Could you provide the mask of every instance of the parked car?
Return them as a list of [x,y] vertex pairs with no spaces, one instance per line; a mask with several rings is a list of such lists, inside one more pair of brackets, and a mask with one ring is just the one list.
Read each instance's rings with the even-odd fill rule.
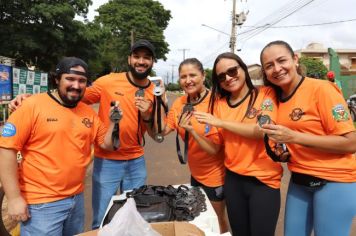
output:
[[350,96],[347,100],[348,107],[350,111],[351,117],[354,122],[356,122],[356,94],[354,94]]

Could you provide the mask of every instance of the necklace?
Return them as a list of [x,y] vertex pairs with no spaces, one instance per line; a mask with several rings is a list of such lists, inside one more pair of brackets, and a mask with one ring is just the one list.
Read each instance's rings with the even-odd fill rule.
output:
[[191,98],[188,94],[188,100],[187,98],[188,103],[191,103],[193,105],[199,104],[200,102],[204,100],[207,95],[208,95],[209,91],[208,89],[205,89],[204,94],[202,97],[200,92],[197,97],[193,98]]

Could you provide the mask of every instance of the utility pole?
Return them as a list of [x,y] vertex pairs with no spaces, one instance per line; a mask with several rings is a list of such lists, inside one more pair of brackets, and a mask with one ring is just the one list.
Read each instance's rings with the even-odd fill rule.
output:
[[132,47],[135,41],[135,34],[134,30],[132,30],[130,31],[131,35],[130,33],[131,44],[131,48]]
[[185,52],[190,50],[186,48],[182,48],[184,49],[178,49],[179,51],[183,51],[183,62],[185,59]]
[[232,25],[230,39],[230,50],[233,54],[235,50],[236,40],[236,24],[237,26],[236,21],[236,0],[233,0],[232,18]]
[[166,83],[168,86],[169,82],[169,72],[167,70],[166,79],[167,82]]
[[174,78],[174,67],[177,65],[171,65],[172,67],[171,82],[173,85],[174,81],[173,83]]

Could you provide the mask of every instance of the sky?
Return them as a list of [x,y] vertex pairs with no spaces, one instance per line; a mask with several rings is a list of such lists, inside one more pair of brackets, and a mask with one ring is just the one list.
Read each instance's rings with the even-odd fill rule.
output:
[[[306,48],[308,44],[315,42],[322,43],[326,48],[331,47],[335,49],[356,49],[356,0],[270,0],[266,1],[260,0],[236,0],[236,13],[247,12],[246,20],[241,27],[237,27],[237,37],[236,52],[248,65],[259,63],[259,55],[262,48],[269,42],[276,40],[283,40],[289,43],[294,50]],[[178,67],[183,58],[196,57],[203,63],[204,68],[212,68],[215,58],[221,53],[230,51],[229,45],[230,37],[233,0],[159,0],[165,9],[171,11],[172,18],[164,34],[170,50],[166,61],[160,60],[154,65],[154,69],[158,75],[169,81],[176,81],[178,76]],[[92,20],[97,14],[94,10],[109,0],[93,0],[93,5],[89,8],[88,19]],[[273,26],[261,32],[256,31],[267,24]],[[342,23],[328,24],[324,23],[347,21]],[[314,26],[303,26],[301,25],[325,24]],[[254,36],[253,32],[259,33]]]

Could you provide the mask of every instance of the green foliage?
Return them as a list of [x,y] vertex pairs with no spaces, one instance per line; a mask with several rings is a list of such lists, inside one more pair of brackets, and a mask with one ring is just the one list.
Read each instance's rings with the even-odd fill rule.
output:
[[135,40],[142,39],[147,39],[151,41],[156,48],[156,55],[157,59],[166,59],[165,54],[167,54],[169,50],[163,32],[168,25],[168,23],[171,18],[170,11],[164,9],[160,2],[149,0],[112,0],[98,8],[99,16],[95,17],[94,23],[98,25],[104,33],[105,36],[99,46],[101,54],[99,60],[116,71],[122,71],[127,70],[127,56],[129,55],[132,32]]
[[175,83],[170,83],[166,86],[166,90],[171,91],[180,91],[181,89],[179,84]]
[[69,1],[61,0],[39,0],[35,1],[21,0],[6,0],[0,2],[0,43],[1,41],[0,55],[11,57],[16,59],[18,65],[23,66],[30,65],[34,65],[43,70],[49,70],[53,68],[58,59],[63,56],[79,56],[84,59],[88,59],[93,51],[94,47],[87,35],[84,23],[74,20],[75,15],[85,16],[91,3],[91,0],[73,0]]
[[323,63],[321,60],[314,58],[302,56],[299,60],[299,63],[304,66],[306,70],[305,74],[309,77],[321,79],[326,79],[327,69],[327,68]]
[[208,68],[204,70],[205,72],[205,84],[207,88],[211,88],[212,86],[212,69]]
[[135,39],[145,38],[153,42],[156,47],[157,59],[166,59],[165,55],[168,51],[168,45],[165,41],[163,33],[171,17],[170,11],[165,10],[159,2],[151,0],[112,0],[98,8],[99,16],[92,22],[83,22],[75,20],[74,16],[81,16],[85,18],[92,0],[30,0],[0,0],[0,40],[1,44],[0,55],[16,59],[16,66],[34,66],[38,69],[45,71],[51,71],[62,56],[77,56],[88,62],[90,70],[95,77],[114,71],[122,71],[127,69],[127,57],[129,53],[131,38],[131,31],[133,31]]

